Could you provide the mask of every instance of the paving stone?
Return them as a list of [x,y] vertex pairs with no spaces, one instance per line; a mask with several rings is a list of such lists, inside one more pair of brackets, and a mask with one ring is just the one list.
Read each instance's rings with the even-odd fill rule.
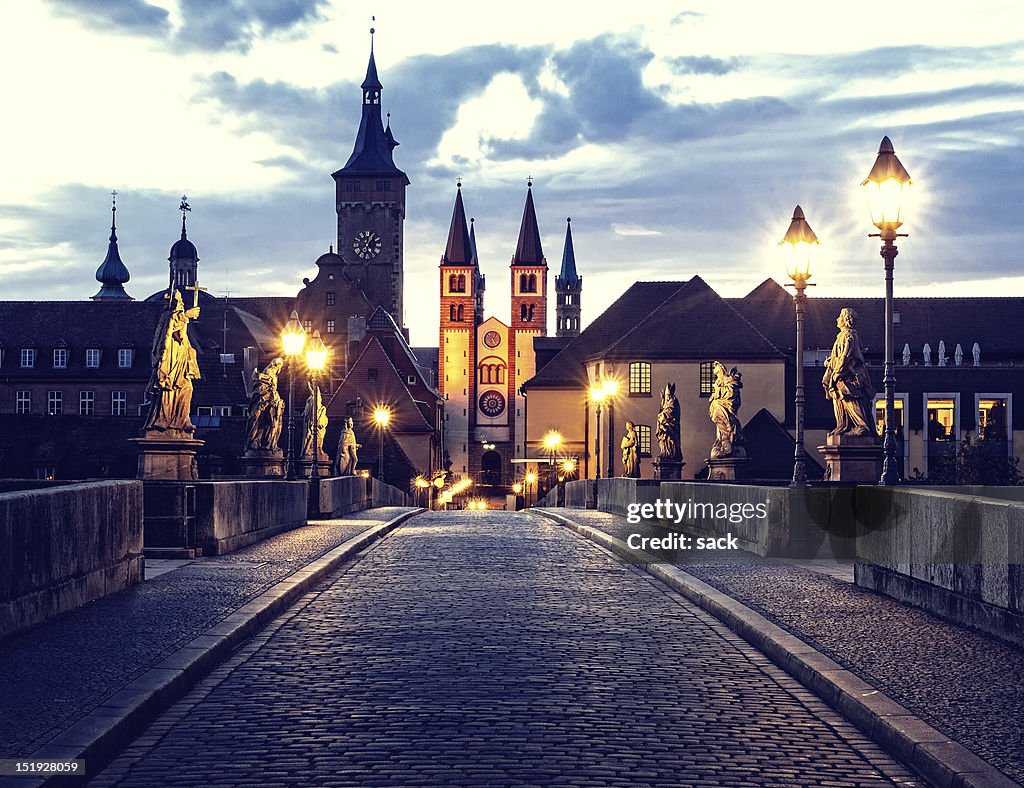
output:
[[415,518],[314,591],[199,684],[94,780],[93,785],[152,786],[155,776],[203,785],[257,781],[266,786],[305,783],[333,786],[482,784],[587,785],[735,785],[914,784],[913,776],[858,731],[700,609],[564,529],[531,514],[495,512],[431,513]]

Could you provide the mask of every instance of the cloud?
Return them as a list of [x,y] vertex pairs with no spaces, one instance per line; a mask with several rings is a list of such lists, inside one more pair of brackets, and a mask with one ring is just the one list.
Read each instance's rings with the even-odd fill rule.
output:
[[170,28],[167,10],[140,0],[50,0],[51,7],[62,16],[76,17],[88,26],[101,30],[160,36],[166,35]]
[[617,236],[629,237],[661,236],[662,232],[657,230],[630,223],[612,223],[612,230]]
[[678,14],[671,20],[670,24],[675,25],[681,24],[693,19],[700,19],[706,16],[702,13],[690,10],[684,10]]
[[735,70],[744,62],[742,58],[736,57],[725,59],[704,55],[702,56],[681,56],[669,58],[668,63],[676,74],[685,75],[689,74],[698,75],[704,74],[720,76]]
[[183,23],[176,36],[177,44],[208,50],[248,51],[255,39],[293,31],[302,24],[321,18],[320,10],[329,0],[179,0]]

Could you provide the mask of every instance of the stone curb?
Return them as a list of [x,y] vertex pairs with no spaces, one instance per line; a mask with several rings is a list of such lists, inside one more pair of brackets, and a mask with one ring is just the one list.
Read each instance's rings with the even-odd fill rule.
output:
[[[80,759],[86,762],[86,781],[95,776],[99,769],[135,738],[152,720],[183,696],[201,679],[339,566],[411,518],[426,511],[420,508],[412,510],[361,533],[344,542],[277,583],[165,658],[30,755],[29,760],[47,761]],[[53,777],[45,778],[15,778],[5,784],[21,788],[83,784],[82,777]]]
[[926,723],[890,698],[806,643],[740,602],[671,564],[660,562],[651,554],[630,548],[622,541],[593,527],[580,524],[559,513],[537,509],[536,513],[572,530],[585,538],[630,561],[681,594],[718,619],[845,717],[869,737],[933,784],[942,788],[1009,788],[1020,785],[967,748]]

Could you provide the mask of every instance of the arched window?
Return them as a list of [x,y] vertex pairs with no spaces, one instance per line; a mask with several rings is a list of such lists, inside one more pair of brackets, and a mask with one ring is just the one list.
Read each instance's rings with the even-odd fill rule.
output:
[[464,306],[460,304],[457,309],[457,321],[464,321]]
[[527,322],[527,308],[526,304],[521,304],[521,313],[520,318],[522,322]]
[[457,284],[459,292],[466,292],[466,278],[464,274],[460,274],[458,277],[458,282]]
[[458,281],[456,274],[451,274],[449,278],[449,291],[453,292],[457,291],[457,287]]
[[535,305],[531,304],[528,309],[528,319],[527,317],[528,322],[533,322],[534,320]]
[[528,279],[526,274],[520,274],[519,286],[520,292],[527,292],[528,286]]
[[456,306],[454,305],[450,305],[450,314],[449,318],[452,322],[456,320]]
[[530,274],[528,284],[529,288],[529,292],[533,293],[537,292],[537,278],[535,274]]

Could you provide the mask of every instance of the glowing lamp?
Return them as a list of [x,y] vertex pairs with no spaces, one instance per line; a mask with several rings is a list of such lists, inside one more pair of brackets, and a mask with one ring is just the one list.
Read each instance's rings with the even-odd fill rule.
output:
[[561,468],[563,473],[570,474],[574,472],[576,468],[577,463],[575,458],[564,458],[561,463]]
[[306,341],[306,333],[299,319],[296,311],[292,311],[291,315],[283,330],[281,335],[285,356],[293,357],[301,353]]
[[513,493],[517,495],[522,493],[523,487],[522,483],[515,482],[512,486]]
[[619,385],[617,380],[611,379],[605,379],[602,384],[602,388],[606,397],[613,397],[617,395]]
[[873,224],[884,233],[894,233],[905,221],[905,206],[911,187],[911,178],[895,154],[890,140],[886,135],[881,142],[876,160],[868,176],[861,184],[864,190]]
[[590,388],[590,398],[593,403],[600,404],[604,401],[606,395],[603,387],[599,386],[594,386]]
[[562,436],[559,432],[552,430],[545,434],[543,441],[546,448],[550,451],[556,450],[562,441]]
[[535,483],[537,480],[537,474],[531,471],[525,475],[525,479],[526,483],[531,484]]
[[387,408],[378,408],[374,410],[374,421],[378,426],[385,427],[390,423],[391,413]]
[[327,349],[321,338],[318,330],[315,331],[312,339],[305,350],[306,363],[309,370],[317,372],[321,371],[324,367],[326,363],[327,353]]
[[794,211],[791,223],[784,237],[779,244],[786,261],[787,273],[793,281],[799,283],[806,282],[811,276],[811,268],[810,261],[812,248],[819,244],[819,240],[807,222],[799,204]]
[[422,476],[418,476],[415,480],[415,484],[417,488],[424,489],[429,487],[430,483]]

